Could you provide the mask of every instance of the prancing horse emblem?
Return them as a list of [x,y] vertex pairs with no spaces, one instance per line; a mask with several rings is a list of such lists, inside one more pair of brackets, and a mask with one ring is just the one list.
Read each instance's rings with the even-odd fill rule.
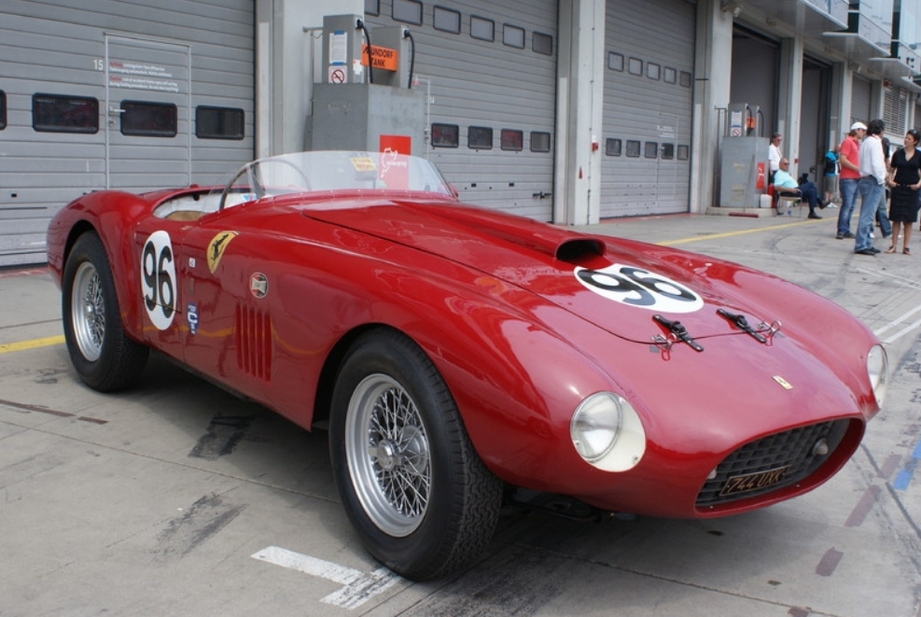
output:
[[207,254],[207,260],[209,271],[213,274],[217,268],[224,252],[232,239],[239,234],[235,231],[223,231],[216,235],[209,243]]

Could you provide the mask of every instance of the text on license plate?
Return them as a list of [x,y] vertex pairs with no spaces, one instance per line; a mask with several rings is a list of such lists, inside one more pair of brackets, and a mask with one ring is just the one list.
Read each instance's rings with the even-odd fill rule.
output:
[[731,477],[728,479],[720,493],[721,496],[741,493],[766,488],[779,482],[783,479],[790,466],[790,465],[774,469]]

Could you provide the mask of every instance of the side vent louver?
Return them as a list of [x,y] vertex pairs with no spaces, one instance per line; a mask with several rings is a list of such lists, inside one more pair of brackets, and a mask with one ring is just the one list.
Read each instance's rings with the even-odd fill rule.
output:
[[235,315],[235,329],[237,356],[238,365],[241,371],[264,381],[270,381],[271,377],[272,339],[272,330],[269,316],[261,312],[245,306],[238,306]]

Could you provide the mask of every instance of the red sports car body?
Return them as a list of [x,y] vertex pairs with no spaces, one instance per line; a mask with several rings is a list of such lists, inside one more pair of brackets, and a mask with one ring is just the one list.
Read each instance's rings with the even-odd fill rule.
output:
[[867,422],[880,408],[888,372],[885,353],[872,333],[843,309],[796,285],[744,267],[680,250],[573,231],[460,204],[435,170],[424,160],[387,154],[315,152],[266,159],[247,165],[217,190],[195,187],[136,195],[111,191],[87,194],[60,210],[48,229],[48,258],[62,291],[66,341],[76,370],[89,385],[105,392],[127,387],[138,379],[149,349],[156,349],[195,371],[282,414],[306,429],[328,421],[333,468],[346,511],[371,553],[404,576],[420,579],[442,575],[469,562],[490,541],[505,486],[573,496],[598,508],[667,517],[713,517],[763,507],[814,489],[840,469],[858,447]]

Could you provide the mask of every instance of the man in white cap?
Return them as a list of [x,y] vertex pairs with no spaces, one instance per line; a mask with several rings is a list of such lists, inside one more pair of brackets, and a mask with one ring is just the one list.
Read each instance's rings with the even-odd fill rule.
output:
[[881,119],[874,119],[867,123],[866,136],[861,144],[859,154],[860,160],[859,165],[861,177],[858,182],[858,191],[861,197],[861,205],[855,240],[855,254],[873,256],[881,251],[872,245],[872,233],[874,221],[880,202],[884,195],[887,170],[882,138],[886,123]]
[[836,239],[854,238],[850,228],[850,223],[856,200],[858,181],[860,177],[859,164],[859,142],[865,137],[867,129],[865,124],[859,121],[853,123],[848,134],[839,146],[839,160],[840,164],[839,181],[839,190],[841,197],[841,206],[838,215]]

